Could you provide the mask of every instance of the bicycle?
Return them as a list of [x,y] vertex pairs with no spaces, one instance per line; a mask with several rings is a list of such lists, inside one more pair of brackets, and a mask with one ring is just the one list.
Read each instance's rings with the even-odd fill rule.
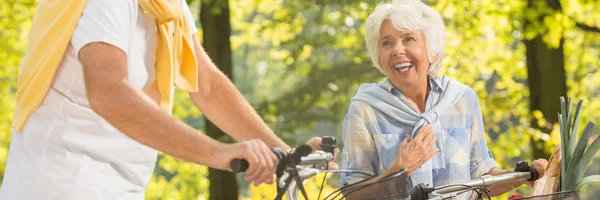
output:
[[[427,184],[422,183],[410,188],[410,182],[407,175],[406,170],[402,170],[370,183],[363,183],[368,180],[345,186],[328,195],[325,199],[390,199],[413,200],[448,200],[470,191],[476,192],[478,199],[483,199],[485,194],[490,199],[488,192],[490,187],[496,184],[529,180],[527,181],[537,180],[538,176],[537,172],[530,167],[527,162],[521,161],[516,164],[515,173],[493,176],[489,175],[485,175],[477,179],[460,183],[444,185],[445,186],[432,187]],[[272,149],[280,161],[276,173],[277,195],[275,200],[280,200],[286,192],[289,200],[299,200],[298,191],[302,194],[304,199],[308,199],[301,181],[321,173],[364,173],[359,171],[347,170],[327,170],[326,164],[333,159],[333,149],[336,146],[330,142],[336,140],[329,137],[323,139],[322,147],[328,147],[324,150],[318,150],[311,153],[312,149],[308,145],[303,145],[298,148],[295,153],[288,154],[278,149]],[[577,191],[573,192],[563,192],[551,194],[518,198],[514,199],[523,200],[546,200],[559,199],[578,200]],[[231,160],[231,168],[234,173],[243,172],[247,169],[248,165],[247,161],[240,159]]]
[[[477,195],[477,199],[482,199],[486,196],[490,199],[488,192],[492,185],[520,181],[530,181],[537,180],[539,176],[536,171],[529,166],[527,162],[521,161],[516,164],[515,173],[506,174],[494,176],[489,175],[485,175],[480,178],[460,183],[450,184],[436,187],[432,187],[424,183],[419,184],[412,188],[410,188],[409,180],[405,170],[402,170],[375,182],[363,184],[359,183],[343,187],[338,192],[333,198],[326,197],[326,199],[338,199],[337,196],[342,195],[339,199],[391,199],[414,200],[442,200],[453,199],[463,194],[473,190]],[[521,200],[542,200],[559,199],[578,200],[577,192],[562,192],[547,195],[543,195],[515,198]]]

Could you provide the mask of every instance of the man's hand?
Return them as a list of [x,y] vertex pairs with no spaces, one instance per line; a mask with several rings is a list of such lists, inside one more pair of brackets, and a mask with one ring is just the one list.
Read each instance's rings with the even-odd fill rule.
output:
[[[321,137],[312,137],[305,143],[308,145],[314,150],[323,150],[320,146],[322,139]],[[340,150],[336,147],[333,151],[334,158],[333,159],[333,160],[328,163],[328,169],[330,170],[334,170],[339,169],[339,167],[337,163],[335,161]]]
[[222,158],[218,168],[231,171],[230,162],[234,159],[245,159],[249,164],[245,178],[248,181],[253,181],[255,186],[257,186],[263,183],[272,184],[279,160],[271,150],[267,146],[265,143],[258,139],[254,139],[229,145],[219,150],[217,158]]

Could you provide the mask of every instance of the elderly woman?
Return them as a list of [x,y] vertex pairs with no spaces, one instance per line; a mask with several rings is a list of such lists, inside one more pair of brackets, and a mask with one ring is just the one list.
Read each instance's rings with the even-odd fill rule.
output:
[[[483,122],[477,95],[473,89],[446,76],[439,76],[445,50],[445,29],[440,14],[418,0],[394,0],[389,3],[380,4],[367,20],[365,37],[368,51],[374,64],[388,79],[379,84],[363,84],[353,98],[344,122],[344,147],[342,159],[342,169],[362,171],[373,176],[375,180],[404,168],[408,170],[413,185],[426,182],[436,186],[467,181],[486,174],[495,175],[514,172],[514,169],[505,170],[499,169],[486,144]],[[370,177],[361,173],[344,173],[341,179],[342,185],[355,183]],[[498,195],[524,183],[517,182],[508,184],[494,186],[489,194]],[[542,176],[546,162],[543,158],[533,162],[532,165]]]

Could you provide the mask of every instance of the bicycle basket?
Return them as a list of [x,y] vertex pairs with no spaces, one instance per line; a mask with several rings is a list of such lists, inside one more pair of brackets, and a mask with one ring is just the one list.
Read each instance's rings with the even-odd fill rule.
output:
[[567,192],[560,192],[551,194],[541,195],[530,196],[521,198],[513,199],[510,200],[579,200],[578,192],[576,191],[569,191]]
[[361,200],[399,199],[409,199],[410,184],[407,176],[404,170],[402,170],[393,174],[371,183],[366,183],[364,184],[360,183],[346,186],[340,189],[341,194],[343,195],[345,199],[354,200],[358,199]]

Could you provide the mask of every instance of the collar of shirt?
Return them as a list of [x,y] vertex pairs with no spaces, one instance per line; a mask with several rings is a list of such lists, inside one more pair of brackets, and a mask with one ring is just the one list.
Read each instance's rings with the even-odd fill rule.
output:
[[[431,91],[428,95],[426,101],[426,106],[425,110],[429,110],[433,105],[432,104],[439,95],[442,94],[444,90],[441,86],[441,82],[437,79],[429,78],[429,82],[431,86]],[[405,97],[400,90],[395,87],[389,78],[385,78],[387,79],[381,83],[380,82],[380,87],[384,88],[384,89],[400,99],[403,102],[408,105],[415,106],[417,106]],[[431,95],[434,94],[433,96]],[[412,108],[415,109],[417,108]]]
[[[389,91],[396,96],[401,96],[402,94],[403,93],[394,86],[389,78],[385,78],[387,79],[381,83],[380,86],[388,91]],[[441,93],[445,90],[441,87],[441,83],[439,79],[437,79],[429,78],[429,82],[431,86],[432,91],[436,92]]]

